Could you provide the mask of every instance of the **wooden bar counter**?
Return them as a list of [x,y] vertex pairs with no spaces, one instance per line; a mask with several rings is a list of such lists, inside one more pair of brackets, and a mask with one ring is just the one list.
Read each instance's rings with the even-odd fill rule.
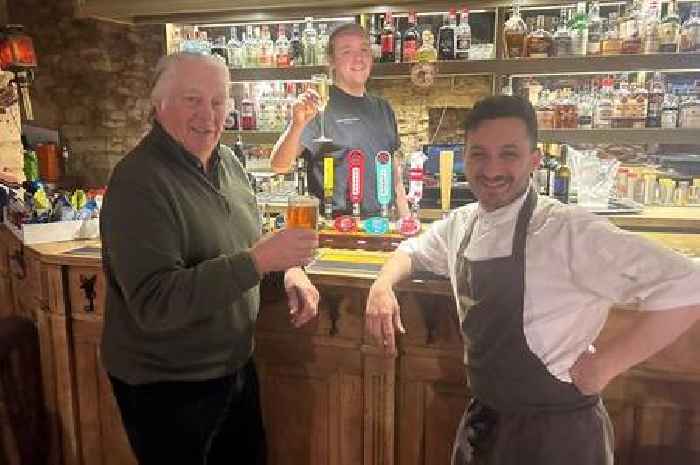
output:
[[[451,291],[447,281],[429,277],[404,283],[397,289],[407,333],[398,340],[398,356],[387,356],[369,340],[364,328],[364,306],[373,271],[312,270],[311,275],[321,294],[319,317],[299,330],[290,326],[284,292],[277,281],[263,282],[261,310],[257,328],[255,353],[261,377],[261,394],[269,443],[270,465],[393,465],[448,464],[452,439],[469,394],[462,360],[463,346]],[[49,448],[51,465],[125,465],[134,463],[99,355],[105,287],[97,241],[64,242],[23,247],[4,227],[0,232],[0,295],[3,311],[22,314],[35,320],[40,332],[44,392],[51,421],[51,434],[41,446]],[[633,465],[655,464],[700,465],[700,324],[673,345],[612,383],[603,393],[616,428],[617,463]],[[660,233],[649,236],[700,257],[700,235]],[[601,338],[611,337],[627,328],[635,314],[622,309],[614,310]]]

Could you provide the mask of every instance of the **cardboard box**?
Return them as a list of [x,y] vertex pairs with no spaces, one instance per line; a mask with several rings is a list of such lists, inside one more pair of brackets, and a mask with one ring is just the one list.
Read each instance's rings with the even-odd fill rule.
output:
[[7,209],[4,216],[4,223],[25,245],[52,242],[66,241],[84,239],[95,239],[99,238],[99,218],[86,220],[66,221],[38,224],[23,224],[19,227],[10,221]]

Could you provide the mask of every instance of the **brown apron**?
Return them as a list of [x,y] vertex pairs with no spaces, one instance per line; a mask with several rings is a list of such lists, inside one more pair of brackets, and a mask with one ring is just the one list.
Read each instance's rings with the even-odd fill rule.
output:
[[452,455],[452,465],[482,464],[513,465],[526,463],[536,465],[611,465],[613,461],[612,426],[599,396],[584,396],[573,384],[560,381],[550,373],[540,359],[530,349],[525,338],[523,320],[525,283],[525,252],[527,229],[537,202],[537,195],[531,189],[518,215],[511,256],[478,261],[469,261],[463,256],[475,227],[473,222],[458,251],[457,269],[461,324],[464,335],[470,386],[474,397],[464,414],[457,433]]

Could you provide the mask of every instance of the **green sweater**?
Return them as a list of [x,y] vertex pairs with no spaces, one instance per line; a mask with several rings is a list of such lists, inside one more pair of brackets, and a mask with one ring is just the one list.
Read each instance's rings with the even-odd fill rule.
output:
[[212,379],[230,374],[250,358],[253,347],[253,332],[259,306],[259,277],[248,250],[261,234],[255,198],[242,167],[230,149],[220,145],[212,158],[209,175],[205,174],[200,162],[155,123],[154,127],[135,149],[117,164],[109,183],[100,218],[103,261],[106,278],[106,311],[101,350],[104,366],[111,375],[129,384],[141,384],[162,381]]

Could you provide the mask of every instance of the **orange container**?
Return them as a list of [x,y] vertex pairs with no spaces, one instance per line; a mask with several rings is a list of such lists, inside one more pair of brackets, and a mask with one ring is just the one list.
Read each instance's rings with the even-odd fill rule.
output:
[[53,183],[58,181],[60,177],[60,156],[56,145],[52,143],[42,144],[37,147],[37,152],[39,168],[39,178],[46,182]]

